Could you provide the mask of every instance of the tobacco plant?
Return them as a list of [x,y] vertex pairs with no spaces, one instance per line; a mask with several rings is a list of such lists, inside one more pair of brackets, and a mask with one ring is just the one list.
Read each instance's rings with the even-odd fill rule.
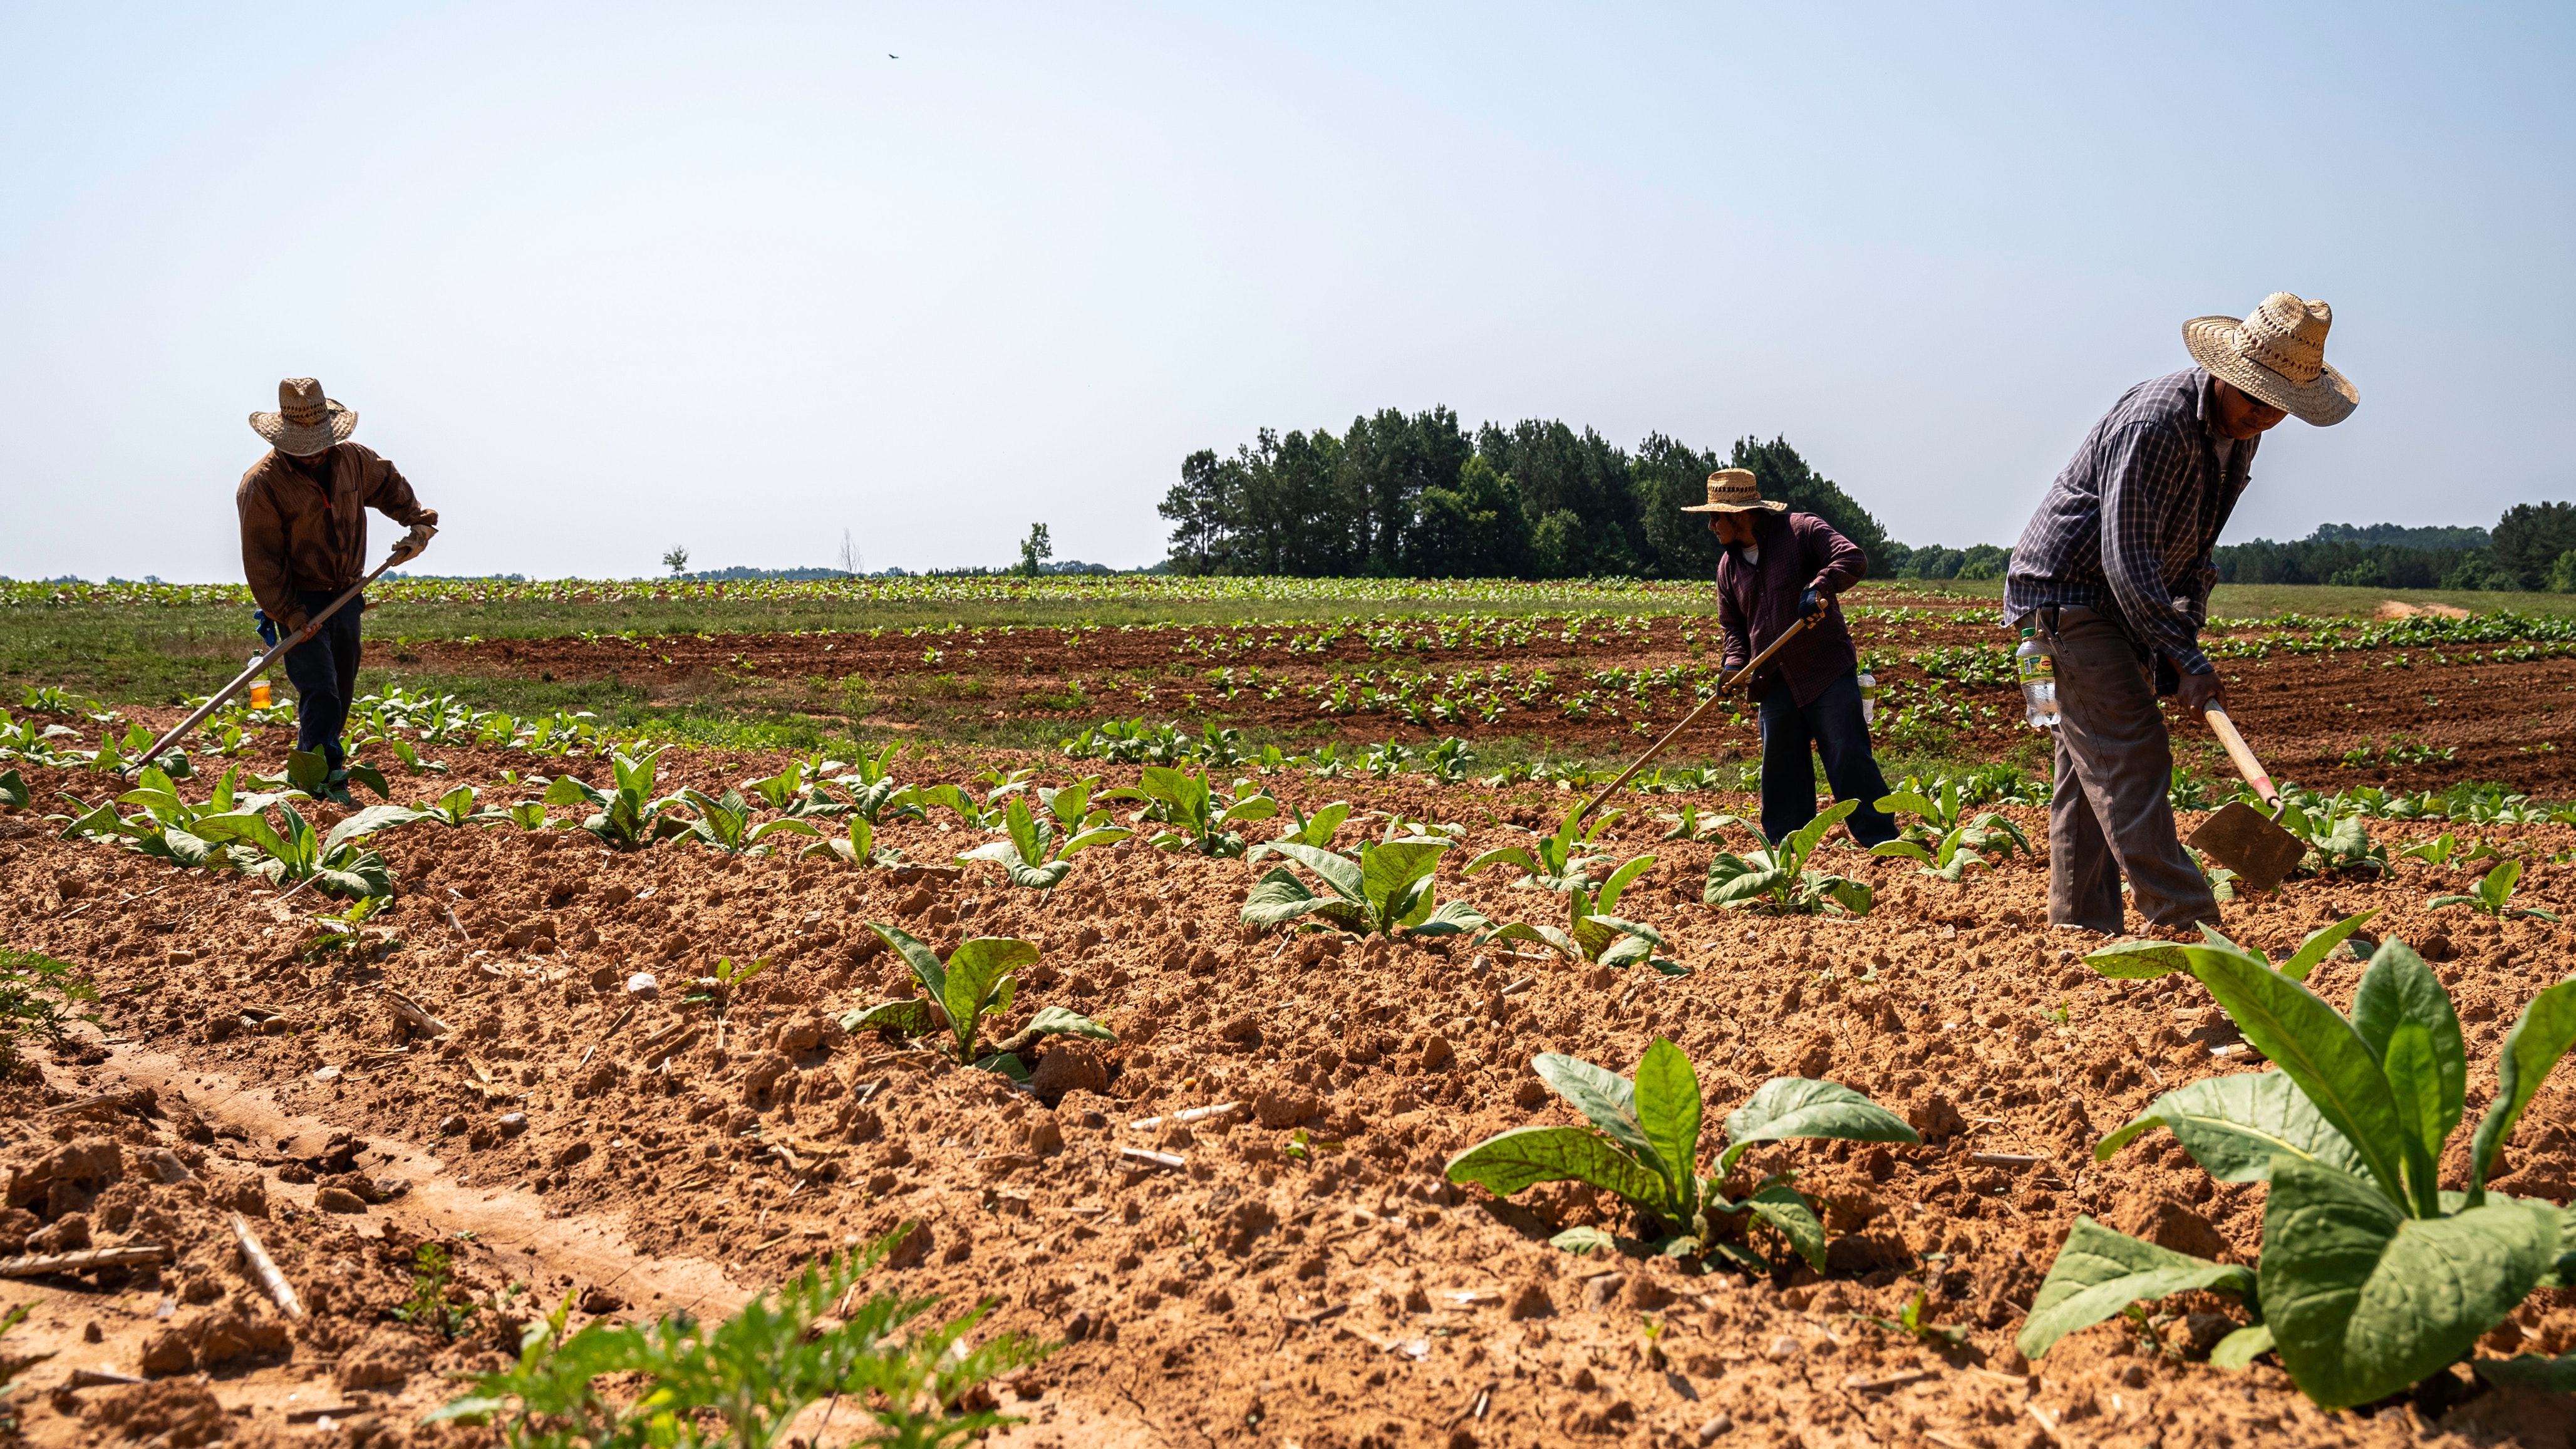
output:
[[1385,842],[1363,842],[1355,860],[1327,849],[1282,840],[1261,847],[1302,864],[1323,882],[1327,893],[1317,893],[1286,867],[1274,867],[1252,887],[1240,912],[1241,921],[1264,927],[1297,922],[1299,930],[1321,930],[1328,926],[1357,935],[1391,935],[1400,927],[1416,935],[1449,935],[1491,924],[1476,908],[1461,901],[1435,907],[1433,881],[1440,856],[1450,845],[1443,839],[1411,838]]
[[1872,854],[1914,859],[1924,866],[1922,873],[1954,883],[1961,881],[1967,868],[1990,864],[1983,857],[1990,852],[2011,853],[2016,846],[2026,854],[2032,850],[2023,829],[1999,813],[1991,811],[1966,819],[1969,804],[1961,780],[1943,776],[1933,792],[1899,790],[1874,802],[1877,810],[1891,812],[1905,811],[1923,818],[1903,830],[1898,838],[1872,847]]
[[30,808],[30,794],[19,771],[14,768],[0,772],[0,809],[16,810]]
[[468,1392],[425,1416],[425,1421],[488,1425],[505,1449],[660,1449],[722,1445],[758,1449],[789,1442],[788,1430],[810,1406],[831,1400],[843,1415],[872,1418],[875,1428],[852,1442],[920,1449],[964,1449],[1015,1418],[967,1404],[972,1391],[1005,1372],[1044,1359],[1052,1348],[1008,1333],[972,1342],[989,1305],[944,1322],[927,1317],[939,1299],[878,1292],[845,1309],[859,1280],[920,1225],[907,1221],[860,1252],[818,1260],[780,1287],[713,1326],[681,1312],[646,1325],[599,1318],[571,1332],[572,1294],[525,1331],[515,1365],[474,1377]]
[[[1012,886],[1051,891],[1072,869],[1070,857],[1084,849],[1112,844],[1133,834],[1128,828],[1103,824],[1091,825],[1058,842],[1055,822],[1034,820],[1024,797],[1013,797],[1006,808],[1004,826],[1008,837],[957,855],[958,862],[986,861],[1002,865]],[[1083,795],[1071,787],[1054,793],[1056,801],[1068,801],[1076,825],[1087,819],[1082,811]],[[1106,820],[1105,812],[1088,818]]]
[[1776,914],[1868,913],[1874,896],[1869,884],[1807,866],[1829,829],[1858,809],[1856,799],[1837,802],[1778,845],[1742,857],[1719,851],[1709,869],[1702,899],[1707,904],[1728,908],[1760,907]]
[[751,819],[751,808],[737,790],[729,789],[719,800],[693,788],[684,789],[678,798],[698,817],[671,834],[679,840],[694,840],[730,854],[759,855],[769,851],[763,842],[772,835],[793,833],[817,838],[822,833],[806,820],[784,817],[754,824]]
[[1609,863],[1612,857],[1594,842],[1623,812],[1608,810],[1585,827],[1580,806],[1569,810],[1552,833],[1530,832],[1534,841],[1528,846],[1506,846],[1483,852],[1469,861],[1462,872],[1470,876],[1494,865],[1516,865],[1526,874],[1512,884],[1517,888],[1533,887],[1565,893],[1595,884],[1589,873],[1592,868]]
[[946,1027],[958,1064],[994,1071],[1018,1081],[1029,1075],[1016,1054],[1044,1036],[1073,1035],[1113,1042],[1116,1035],[1104,1024],[1062,1007],[1043,1007],[1023,1030],[988,1048],[978,1038],[984,1018],[1007,1013],[1017,992],[1016,969],[1039,959],[1038,946],[1019,939],[980,937],[961,941],[944,964],[929,947],[899,928],[871,922],[867,926],[898,952],[926,995],[888,1001],[843,1015],[842,1024],[846,1031],[875,1030],[905,1037],[928,1036]]
[[1176,827],[1155,833],[1148,842],[1153,848],[1169,852],[1189,851],[1208,856],[1241,857],[1248,848],[1241,834],[1232,827],[1275,815],[1279,802],[1249,780],[1236,780],[1231,799],[1212,788],[1204,768],[1193,774],[1169,766],[1151,765],[1144,768],[1139,786],[1107,790],[1099,799],[1141,801],[1147,806],[1134,817],[1139,823],[1150,821]]
[[2301,980],[2363,917],[2320,933],[2279,969],[2211,930],[2200,946],[2144,941],[2106,948],[2085,959],[2105,976],[2136,980],[2184,970],[2203,983],[2248,1041],[2278,1069],[2208,1078],[2165,1094],[2096,1149],[2102,1161],[2148,1130],[2165,1126],[2204,1169],[2223,1181],[2269,1181],[2259,1266],[2214,1263],[2125,1237],[2081,1216],[2041,1288],[2017,1342],[2035,1360],[2060,1337],[2120,1313],[2129,1303],[2195,1289],[2241,1293],[2256,1322],[2221,1340],[2212,1362],[2238,1367],[2271,1350],[2310,1399],[2329,1408],[2369,1403],[2447,1369],[2537,1288],[2576,1286],[2576,1209],[2489,1192],[2485,1185],[2519,1120],[2576,1036],[2576,977],[2542,991],[2525,1006],[2501,1046],[2494,1097],[2469,1142],[2465,1191],[2442,1189],[2439,1163],[2465,1112],[2467,1049],[2448,993],[2412,949],[2392,938],[2380,945],[2357,987],[2349,1017],[2311,992]]
[[[666,837],[694,832],[693,824],[663,813],[673,799],[653,799],[660,748],[648,748],[632,756],[622,753],[612,754],[613,790],[601,791],[568,774],[551,780],[542,799],[545,805],[590,806],[593,813],[581,822],[581,827],[608,846],[633,849]],[[729,791],[726,801],[737,807],[742,803],[740,796]]]
[[[1544,1181],[1580,1181],[1611,1192],[1634,1208],[1646,1239],[1663,1256],[1698,1258],[1714,1255],[1762,1273],[1786,1272],[1791,1262],[1715,1236],[1718,1220],[1748,1214],[1815,1269],[1823,1269],[1826,1232],[1811,1203],[1792,1186],[1793,1174],[1767,1174],[1740,1200],[1723,1192],[1744,1152],[1760,1142],[1805,1139],[1914,1143],[1920,1138],[1902,1119],[1845,1085],[1801,1078],[1773,1077],[1727,1118],[1721,1143],[1703,1144],[1703,1102],[1696,1073],[1685,1054],[1660,1036],[1645,1051],[1633,1081],[1568,1055],[1548,1053],[1533,1059],[1532,1068],[1544,1083],[1589,1119],[1593,1126],[1534,1126],[1508,1130],[1462,1152],[1447,1164],[1446,1177],[1507,1196]],[[1617,1245],[1616,1238],[1599,1228],[1574,1228],[1550,1240],[1570,1252]],[[1715,1146],[1713,1169],[1699,1176],[1702,1152]]]
[[1293,825],[1277,841],[1252,847],[1246,854],[1247,862],[1257,859],[1278,843],[1293,843],[1321,849],[1330,849],[1334,835],[1351,814],[1353,807],[1348,801],[1335,801],[1321,807],[1311,816],[1292,804],[1290,808]]
[[1567,893],[1570,919],[1566,928],[1540,923],[1515,922],[1499,927],[1481,938],[1486,941],[1534,941],[1579,962],[1622,968],[1644,961],[1666,976],[1688,975],[1688,968],[1652,954],[1665,943],[1656,928],[1611,914],[1625,888],[1657,862],[1654,856],[1643,856],[1621,865],[1601,887],[1597,898],[1579,886]]
[[846,820],[846,839],[822,839],[800,851],[800,857],[834,858],[862,869],[895,867],[903,863],[903,853],[899,848],[877,846],[874,841],[874,828],[866,816],[854,812]]
[[2561,919],[2555,913],[2542,908],[2510,905],[2510,899],[2523,871],[2522,861],[2508,859],[2493,868],[2468,893],[2437,895],[2428,904],[2428,908],[2437,909],[2452,905],[2466,905],[2475,912],[2499,919],[2511,916],[2529,917],[2555,923]]

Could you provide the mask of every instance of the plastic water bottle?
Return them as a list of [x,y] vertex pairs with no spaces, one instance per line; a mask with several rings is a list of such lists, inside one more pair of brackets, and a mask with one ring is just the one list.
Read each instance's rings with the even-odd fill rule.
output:
[[1873,724],[1880,690],[1874,674],[1862,671],[1857,677],[1866,729]]
[[[264,674],[254,679],[250,687],[250,707],[254,709],[267,709],[273,706],[269,679]],[[256,664],[262,656],[258,653],[253,653],[249,658],[248,663]]]
[[2024,695],[2027,722],[2034,728],[2054,729],[2059,723],[2053,655],[2047,644],[2037,638],[2033,628],[2024,627],[2015,656],[2017,675]]

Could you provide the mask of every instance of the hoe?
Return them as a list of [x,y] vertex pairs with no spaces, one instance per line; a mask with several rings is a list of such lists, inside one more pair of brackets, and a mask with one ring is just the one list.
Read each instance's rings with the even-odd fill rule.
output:
[[[2195,831],[2188,844],[2237,873],[2245,886],[2258,891],[2273,890],[2304,856],[2306,845],[2240,799],[2217,811]],[[2204,718],[2225,747],[2239,774],[2277,814],[2282,806],[2278,791],[2221,706],[2210,704]]]
[[313,616],[304,627],[252,661],[247,668],[159,740],[122,773],[131,774],[159,759],[162,754],[293,648],[312,638],[329,618],[388,570],[417,556],[426,548],[427,538],[408,533],[395,546],[387,560]]
[[1704,713],[1750,679],[1758,669],[1801,633],[1810,621],[1801,617],[1770,646],[1722,684],[1714,694],[1668,731],[1612,782],[1584,805],[1574,818],[1578,821],[1586,817],[1693,724]]

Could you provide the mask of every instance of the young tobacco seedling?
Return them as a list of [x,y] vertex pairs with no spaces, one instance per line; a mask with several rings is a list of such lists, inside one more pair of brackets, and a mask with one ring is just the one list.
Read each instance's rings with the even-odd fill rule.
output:
[[1930,1322],[1927,1311],[1928,1289],[1918,1288],[1917,1293],[1901,1307],[1895,1319],[1855,1313],[1851,1317],[1889,1331],[1903,1334],[1936,1349],[1953,1348],[1964,1342],[1969,1332],[1966,1326],[1939,1325]]
[[[1461,901],[1435,907],[1433,881],[1440,854],[1450,847],[1445,839],[1411,838],[1387,842],[1362,842],[1356,860],[1326,849],[1289,842],[1272,842],[1259,848],[1299,862],[1324,882],[1327,894],[1316,893],[1286,867],[1273,867],[1249,892],[1240,913],[1241,921],[1259,926],[1286,925],[1307,916],[1354,935],[1392,935],[1399,926],[1421,936],[1454,934],[1491,924],[1476,908]],[[1323,929],[1309,921],[1298,929]]]
[[2431,899],[2427,908],[2436,909],[2452,905],[2466,905],[2475,912],[2500,919],[2512,916],[2535,918],[2553,923],[2559,922],[2559,916],[2547,909],[2510,905],[2510,898],[2523,872],[2522,861],[2507,859],[2489,871],[2472,889],[2471,893],[2438,895]]
[[[1094,826],[1063,840],[1059,850],[1053,822],[1033,820],[1025,797],[1014,796],[1008,803],[1004,823],[1008,838],[981,846],[957,856],[958,862],[985,861],[1001,865],[1013,887],[1051,891],[1071,871],[1070,856],[1090,847],[1112,844],[1133,834],[1128,828],[1111,825]],[[1073,801],[1078,812],[1082,800]],[[1057,796],[1063,799],[1069,790]]]
[[800,851],[800,857],[836,858],[861,869],[890,868],[904,863],[901,848],[876,846],[873,837],[874,828],[865,815],[854,811],[846,821],[846,839],[822,839]]
[[21,1064],[21,1040],[31,1035],[58,1051],[70,1045],[70,1025],[77,1020],[96,1024],[97,1015],[74,1010],[75,1005],[98,1000],[95,984],[70,964],[38,953],[0,948],[0,1080],[14,1076]]
[[1242,835],[1231,827],[1276,815],[1279,803],[1250,780],[1237,780],[1231,800],[1213,789],[1204,768],[1193,774],[1170,766],[1152,765],[1143,768],[1140,786],[1112,789],[1098,798],[1146,802],[1146,808],[1135,817],[1178,827],[1152,835],[1149,845],[1168,852],[1192,851],[1207,856],[1242,857],[1247,847]]
[[1686,803],[1679,812],[1659,812],[1657,818],[1669,827],[1659,840],[1723,840],[1726,829],[1738,827],[1753,831],[1759,839],[1759,828],[1756,823],[1731,813],[1713,812],[1703,819],[1696,803]]
[[2104,948],[2086,961],[2107,977],[2144,980],[2181,969],[2202,983],[2243,1034],[2278,1069],[2209,1078],[2165,1094],[2095,1150],[2100,1161],[2152,1128],[2166,1127],[2201,1166],[2222,1181],[2268,1181],[2259,1267],[2215,1263],[2130,1238],[2079,1215],[2016,1341],[2035,1360],[2064,1335],[2119,1314],[2132,1302],[2194,1290],[2242,1292],[2258,1321],[2220,1341],[2211,1362],[2234,1368],[2273,1350],[2302,1391],[2325,1408],[2373,1402],[2448,1368],[2538,1287],[2576,1284],[2576,1210],[2487,1191],[2497,1156],[2551,1071],[2576,1040],[2576,977],[2544,990],[2526,1005],[2500,1048],[2496,1092],[2469,1145],[2466,1192],[2441,1189],[2438,1166],[2466,1108],[2467,1049],[2454,1008],[2439,980],[2401,940],[2384,941],[2357,986],[2349,1017],[2314,994],[2300,979],[2363,918],[2352,918],[2314,937],[2280,970],[2211,930],[2201,946],[2145,941]]
[[2344,799],[2340,795],[2313,808],[2285,801],[2275,823],[2309,847],[2298,868],[2298,872],[2319,874],[2336,871],[2364,871],[2374,874],[2386,873],[2389,863],[2386,847],[2372,843],[2359,814],[2339,814]]
[[392,1312],[398,1320],[429,1329],[446,1340],[461,1337],[478,1307],[470,1301],[451,1301],[452,1266],[449,1252],[441,1242],[422,1243],[415,1251],[415,1276],[411,1298]]
[[[1826,1233],[1812,1206],[1783,1176],[1767,1176],[1742,1200],[1729,1200],[1721,1191],[1743,1154],[1757,1143],[1800,1138],[1913,1143],[1920,1139],[1904,1121],[1847,1086],[1800,1078],[1773,1078],[1727,1118],[1725,1137],[1709,1176],[1697,1175],[1702,1146],[1703,1108],[1697,1076],[1684,1053],[1660,1036],[1647,1047],[1633,1081],[1568,1055],[1545,1053],[1531,1063],[1540,1078],[1594,1125],[1512,1128],[1470,1148],[1449,1161],[1446,1177],[1507,1196],[1541,1182],[1579,1180],[1618,1195],[1636,1211],[1658,1254],[1681,1257],[1718,1255],[1761,1272],[1784,1271],[1789,1265],[1714,1236],[1716,1220],[1748,1213],[1812,1266],[1823,1268]],[[1599,1228],[1580,1227],[1558,1234],[1551,1243],[1570,1252],[1618,1245],[1615,1237]]]
[[1615,809],[1604,812],[1585,827],[1579,806],[1569,810],[1552,833],[1530,832],[1534,839],[1530,846],[1506,846],[1484,852],[1469,861],[1462,872],[1469,877],[1493,865],[1515,865],[1526,873],[1514,883],[1515,888],[1533,887],[1562,893],[1594,885],[1590,870],[1610,862],[1611,856],[1595,840],[1624,813]]
[[1869,884],[1806,866],[1828,831],[1858,808],[1858,800],[1843,800],[1816,816],[1809,824],[1775,846],[1741,857],[1721,850],[1711,863],[1703,893],[1704,903],[1725,908],[1761,907],[1777,914],[1813,914],[1838,911],[1857,915],[1869,912],[1874,894]]
[[372,805],[346,816],[325,835],[318,835],[289,802],[281,800],[275,805],[284,829],[272,826],[263,810],[245,809],[197,818],[193,830],[208,842],[230,842],[229,857],[248,873],[281,885],[317,877],[316,888],[327,893],[348,896],[391,895],[395,881],[382,856],[359,845],[366,836],[419,819],[417,812],[393,805]]
[[1644,961],[1666,976],[1690,975],[1688,968],[1652,954],[1665,943],[1656,928],[1612,915],[1625,888],[1657,863],[1654,856],[1642,856],[1620,866],[1602,886],[1597,897],[1579,886],[1567,893],[1571,921],[1563,928],[1541,923],[1513,922],[1489,932],[1482,941],[1534,941],[1579,962],[1622,968]]
[[341,912],[308,916],[317,933],[306,943],[302,954],[306,960],[313,960],[323,955],[356,948],[364,944],[364,936],[359,928],[366,920],[391,903],[390,896],[364,896]]
[[2416,859],[2437,867],[2448,867],[2459,850],[2460,843],[2454,833],[2446,831],[2440,835],[2429,840],[2402,846],[2397,854],[2404,857]]
[[[1335,801],[1322,807],[1311,817],[1294,805],[1290,807],[1293,826],[1272,844],[1291,843],[1322,849],[1330,849],[1334,835],[1351,814],[1353,807],[1348,801]],[[1247,862],[1258,859],[1270,846],[1257,844],[1246,853]]]
[[1878,799],[1874,808],[1891,812],[1902,810],[1922,816],[1926,822],[1908,827],[1898,839],[1872,847],[1872,854],[1915,859],[1926,867],[1920,873],[1954,883],[1961,881],[1968,867],[1989,865],[1983,855],[1994,850],[2009,855],[2016,846],[2027,854],[2031,847],[2021,828],[1997,812],[1988,812],[1965,821],[1959,781],[1944,777],[1938,798],[1900,791]]
[[879,1292],[841,1312],[859,1279],[919,1225],[908,1221],[864,1250],[824,1259],[713,1327],[682,1313],[645,1325],[600,1319],[570,1333],[571,1296],[527,1330],[515,1365],[476,1377],[467,1393],[427,1415],[425,1421],[488,1424],[505,1449],[638,1449],[720,1445],[759,1449],[786,1443],[789,1428],[809,1406],[837,1397],[845,1413],[873,1417],[875,1429],[855,1442],[919,1449],[961,1449],[1017,1420],[990,1410],[964,1408],[968,1393],[999,1375],[1043,1359],[1052,1348],[1006,1333],[969,1345],[988,1308],[942,1322],[926,1318],[940,1300]]
[[[580,826],[608,846],[632,849],[662,838],[693,832],[693,824],[663,813],[671,799],[652,799],[660,748],[652,748],[631,756],[621,753],[612,755],[614,789],[603,792],[567,774],[552,780],[544,794],[544,805],[589,806],[593,812]],[[727,800],[739,804],[740,796],[729,792]]]
[[1114,1032],[1093,1019],[1061,1007],[1042,1008],[1026,1028],[986,1050],[979,1038],[983,1018],[1007,1013],[1017,992],[1016,969],[1039,959],[1038,946],[1019,939],[980,937],[961,941],[944,964],[929,947],[899,928],[870,922],[868,926],[897,951],[927,995],[888,1001],[841,1017],[845,1031],[876,1030],[906,1037],[929,1036],[945,1026],[952,1036],[955,1061],[1024,1081],[1029,1074],[1016,1054],[1044,1036],[1067,1034],[1114,1042]]
[[30,808],[30,794],[18,769],[13,768],[0,772],[0,809],[19,810]]

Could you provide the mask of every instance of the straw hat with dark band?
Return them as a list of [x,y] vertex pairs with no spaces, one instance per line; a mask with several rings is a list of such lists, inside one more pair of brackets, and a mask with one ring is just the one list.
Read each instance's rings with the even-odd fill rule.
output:
[[2183,324],[2184,339],[2192,358],[2208,371],[2258,399],[2320,427],[2339,423],[2357,407],[2357,390],[2347,378],[2323,361],[2323,346],[2332,321],[2331,307],[2326,302],[2304,300],[2289,292],[2275,292],[2241,322],[2226,316],[2200,316]]
[[1727,468],[1712,473],[1707,480],[1707,502],[1702,505],[1683,505],[1680,511],[1700,513],[1738,513],[1754,511],[1783,512],[1788,508],[1786,502],[1761,499],[1755,475],[1747,469]]
[[325,396],[317,380],[310,378],[283,379],[279,386],[280,412],[253,412],[248,419],[253,430],[280,451],[296,457],[311,456],[351,437],[359,415]]

